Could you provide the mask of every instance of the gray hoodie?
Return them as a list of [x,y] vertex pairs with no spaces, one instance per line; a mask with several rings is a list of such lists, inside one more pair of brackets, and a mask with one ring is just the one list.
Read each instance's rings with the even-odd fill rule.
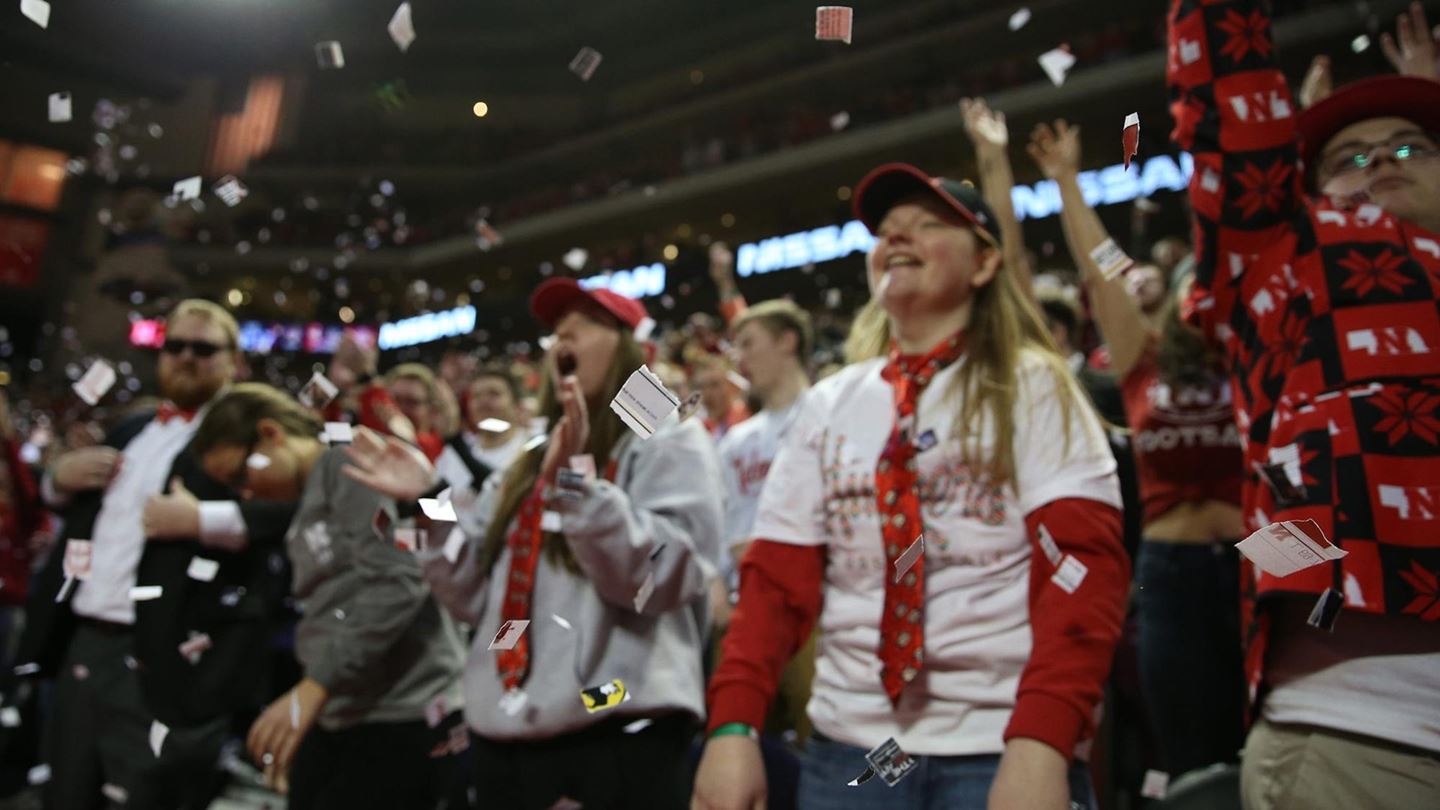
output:
[[296,654],[307,676],[324,685],[331,694],[319,717],[320,726],[332,730],[369,722],[409,721],[424,718],[432,702],[441,701],[446,712],[462,705],[460,674],[463,667],[463,644],[451,618],[434,602],[413,554],[395,547],[393,528],[378,532],[373,528],[377,509],[385,512],[392,528],[396,518],[395,504],[340,473],[346,461],[342,448],[327,451],[312,469],[286,542],[293,569],[293,594],[303,607],[296,635]]
[[[704,716],[702,653],[708,627],[707,582],[716,575],[722,535],[721,478],[712,442],[697,419],[676,424],[673,419],[646,441],[630,435],[618,449],[617,482],[591,481],[578,501],[551,501],[546,508],[561,513],[562,533],[582,572],[574,575],[542,552],[535,575],[529,627],[530,665],[520,696],[506,696],[490,644],[501,624],[501,609],[511,554],[504,549],[487,578],[476,566],[483,537],[495,510],[502,475],[490,476],[474,506],[460,514],[467,541],[453,564],[435,547],[418,554],[436,597],[459,618],[478,629],[465,670],[466,717],[471,728],[484,737],[501,740],[538,740],[572,732],[613,717],[649,717],[680,710],[701,721]],[[593,714],[587,713],[580,691],[621,679],[629,696],[624,704]],[[634,597],[653,574],[653,591],[638,612]]]

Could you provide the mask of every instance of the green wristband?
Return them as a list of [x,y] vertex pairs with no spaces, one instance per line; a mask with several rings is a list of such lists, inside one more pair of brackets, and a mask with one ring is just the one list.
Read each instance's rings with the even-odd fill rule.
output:
[[759,739],[758,731],[752,726],[748,724],[740,722],[731,722],[720,725],[708,735],[708,739],[712,739],[723,736],[738,736],[743,735],[755,740]]

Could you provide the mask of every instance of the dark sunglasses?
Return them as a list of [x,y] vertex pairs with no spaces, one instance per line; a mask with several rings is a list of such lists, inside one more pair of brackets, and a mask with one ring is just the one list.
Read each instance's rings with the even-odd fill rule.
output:
[[204,341],[167,338],[161,347],[161,351],[167,354],[178,356],[188,349],[192,355],[198,358],[208,358],[225,349],[225,347]]

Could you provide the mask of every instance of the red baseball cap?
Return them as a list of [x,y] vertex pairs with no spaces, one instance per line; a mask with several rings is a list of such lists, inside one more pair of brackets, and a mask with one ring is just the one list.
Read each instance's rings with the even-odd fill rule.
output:
[[603,288],[585,289],[573,278],[551,278],[537,287],[530,298],[530,309],[535,318],[549,328],[553,328],[561,318],[580,304],[588,302],[598,305],[631,330],[636,329],[648,316],[645,306],[639,301]]
[[1392,75],[1369,78],[1346,85],[1302,112],[1296,120],[1300,138],[1300,158],[1308,178],[1313,179],[1318,158],[1329,141],[1344,128],[1363,120],[1384,117],[1396,117],[1409,120],[1428,133],[1440,133],[1440,81],[1421,77]]
[[972,185],[948,178],[932,177],[913,165],[896,162],[882,165],[871,171],[857,184],[853,199],[854,214],[873,234],[889,210],[902,199],[918,193],[931,194],[956,211],[966,222],[987,234],[998,244],[999,234],[994,215],[977,189]]

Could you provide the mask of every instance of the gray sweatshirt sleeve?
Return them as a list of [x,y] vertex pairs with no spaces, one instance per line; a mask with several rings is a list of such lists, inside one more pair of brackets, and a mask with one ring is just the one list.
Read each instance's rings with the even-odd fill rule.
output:
[[637,592],[653,572],[655,588],[640,610],[645,615],[660,615],[705,595],[708,580],[717,573],[723,521],[721,495],[723,488],[713,443],[696,420],[666,427],[638,446],[629,470],[621,469],[622,486],[601,480],[586,485],[586,495],[564,509],[562,531],[581,568],[603,599],[633,612]]
[[383,538],[376,535],[372,525],[377,509],[385,508],[394,516],[393,503],[340,473],[341,462],[327,465],[323,471],[327,478],[325,491],[331,504],[331,542],[350,545],[358,587],[328,643],[328,651],[310,663],[306,674],[333,692],[354,690],[392,646],[413,624],[428,595],[425,580],[410,553],[395,547],[392,530],[387,530]]
[[456,620],[473,626],[477,624],[485,601],[489,578],[482,573],[479,564],[480,550],[497,502],[502,475],[491,475],[484,481],[479,497],[471,504],[457,505],[457,530],[463,532],[463,542],[447,556],[445,547],[448,537],[434,537],[427,546],[416,553],[417,560],[435,598]]

